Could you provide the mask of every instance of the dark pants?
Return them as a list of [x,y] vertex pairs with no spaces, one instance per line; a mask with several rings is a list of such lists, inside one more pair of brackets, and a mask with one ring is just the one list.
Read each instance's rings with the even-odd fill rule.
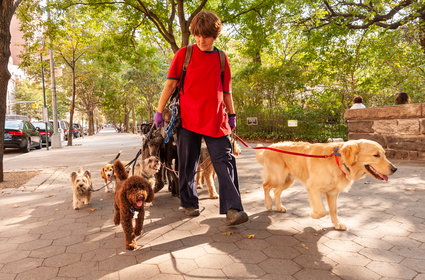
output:
[[225,214],[230,209],[243,210],[240,194],[235,158],[231,152],[231,144],[228,136],[218,137],[218,138],[201,135],[182,128],[180,128],[178,134],[178,141],[179,177],[179,182],[181,206],[187,208],[192,207],[199,208],[198,195],[196,185],[196,173],[200,155],[201,141],[204,137],[219,182],[219,192],[220,214]]

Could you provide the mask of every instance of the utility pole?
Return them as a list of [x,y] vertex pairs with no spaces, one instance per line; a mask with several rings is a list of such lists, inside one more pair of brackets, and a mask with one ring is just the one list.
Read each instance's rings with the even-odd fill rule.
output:
[[[52,148],[62,148],[62,142],[61,144],[60,134],[58,130],[57,104],[56,95],[56,84],[55,77],[54,60],[54,56],[51,37],[50,38],[50,64],[51,80],[52,98],[52,102],[53,124],[52,146]],[[50,17],[49,0],[47,0],[47,11],[48,21],[50,21]]]
[[46,149],[49,150],[50,134],[49,136],[48,121],[49,121],[48,116],[48,112],[46,104],[46,92],[45,87],[44,68],[43,56],[44,46],[44,39],[42,39],[42,44],[43,48],[41,52],[40,51],[41,69],[42,78],[43,98],[43,106],[42,110],[43,120],[45,123],[45,127],[46,145]]

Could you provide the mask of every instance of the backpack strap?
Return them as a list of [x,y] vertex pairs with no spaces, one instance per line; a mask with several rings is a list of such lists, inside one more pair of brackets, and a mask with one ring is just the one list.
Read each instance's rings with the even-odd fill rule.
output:
[[185,57],[183,67],[183,71],[186,72],[188,64],[190,63],[192,52],[193,45],[188,45],[186,49]]
[[220,50],[218,50],[220,63],[220,73],[222,85],[224,84],[224,80],[225,66],[225,55],[224,51]]

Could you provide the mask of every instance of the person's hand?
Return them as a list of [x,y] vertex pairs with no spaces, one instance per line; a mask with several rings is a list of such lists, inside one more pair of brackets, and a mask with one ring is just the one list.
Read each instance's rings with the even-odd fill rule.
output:
[[228,122],[231,129],[234,130],[236,127],[236,114],[228,114]]
[[162,115],[163,114],[157,111],[154,117],[154,123],[156,127],[162,127],[164,125],[164,121]]

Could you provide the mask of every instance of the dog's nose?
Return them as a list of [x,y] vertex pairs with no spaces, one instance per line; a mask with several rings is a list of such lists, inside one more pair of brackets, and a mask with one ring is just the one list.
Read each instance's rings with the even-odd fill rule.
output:
[[398,169],[394,166],[393,165],[391,169],[392,173],[395,173],[397,170]]

